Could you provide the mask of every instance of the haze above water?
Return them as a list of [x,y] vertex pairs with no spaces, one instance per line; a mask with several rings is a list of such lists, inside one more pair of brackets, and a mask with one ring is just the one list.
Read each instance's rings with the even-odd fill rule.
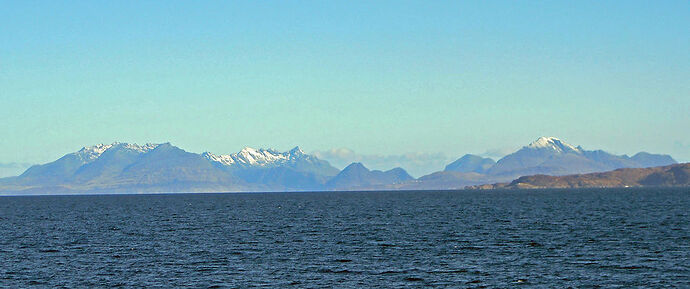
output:
[[142,286],[189,287],[241,287],[250,285],[293,288],[316,287],[399,287],[403,286],[468,287],[480,286],[505,287],[521,284],[557,287],[603,286],[690,287],[690,195],[687,188],[677,189],[647,189],[420,192],[217,194],[3,197],[0,206],[0,287],[26,287],[30,285],[50,287]]

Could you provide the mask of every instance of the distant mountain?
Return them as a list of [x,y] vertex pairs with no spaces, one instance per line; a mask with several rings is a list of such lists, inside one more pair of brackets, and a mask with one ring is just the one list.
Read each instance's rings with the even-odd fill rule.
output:
[[306,154],[298,146],[287,152],[280,152],[270,149],[255,149],[247,147],[237,153],[229,155],[215,155],[206,151],[202,156],[220,168],[232,173],[247,182],[263,186],[275,190],[318,190],[322,189],[327,180],[339,173],[339,170],[331,166],[328,162]]
[[483,158],[479,156],[467,154],[455,161],[445,167],[444,172],[452,172],[471,173],[471,172],[483,174],[496,163],[493,159],[489,158]]
[[216,167],[200,155],[186,152],[168,143],[162,144],[149,144],[141,146],[135,144],[115,143],[82,148],[77,152],[66,155],[54,162],[43,165],[33,166],[21,175],[3,183],[12,184],[13,190],[31,192],[81,192],[172,191],[194,191],[207,188],[231,188],[239,190],[244,189],[243,180]]
[[664,155],[652,154],[644,152],[639,152],[629,159],[636,162],[639,167],[649,167],[662,166],[675,163],[677,162],[669,155]]
[[326,188],[334,190],[352,190],[367,189],[389,185],[399,184],[414,179],[403,168],[395,168],[387,171],[371,170],[367,169],[362,163],[352,163],[345,168],[337,175],[331,179],[326,184]]
[[0,179],[0,191],[35,193],[68,192],[72,193],[89,192],[159,192],[196,191],[275,191],[298,190],[323,190],[325,182],[340,172],[327,162],[305,153],[297,147],[287,152],[278,152],[273,150],[246,148],[236,154],[228,155],[216,155],[209,153],[197,154],[187,152],[168,143],[139,145],[123,143],[115,143],[81,148],[78,152],[68,154],[57,160],[48,164],[32,166],[19,176],[10,178]]
[[670,156],[653,154],[642,152],[632,157],[614,155],[601,150],[586,150],[579,146],[574,146],[554,137],[540,137],[528,145],[523,147],[517,151],[502,158],[493,164],[491,159],[486,159],[473,155],[466,155],[447,166],[443,172],[436,172],[395,187],[397,189],[458,189],[467,186],[504,182],[513,180],[522,176],[535,175],[540,174],[557,176],[608,171],[620,168],[640,168],[654,166],[670,165],[677,163]]
[[245,148],[235,154],[219,155],[208,152],[200,154],[187,152],[168,143],[143,145],[118,143],[85,147],[76,152],[68,154],[51,163],[32,166],[19,176],[0,179],[0,193],[121,193],[144,192],[203,192],[361,190],[385,189],[403,190],[461,189],[467,186],[508,182],[524,176],[539,175],[558,176],[608,171],[620,168],[637,168],[676,164],[670,156],[641,152],[632,157],[614,155],[601,150],[586,150],[579,146],[573,146],[555,137],[540,137],[535,141],[495,162],[491,159],[468,154],[447,165],[444,170],[414,179],[403,168],[396,168],[386,171],[370,170],[360,163],[353,163],[341,171],[333,167],[326,161],[305,153],[298,146],[286,152],[269,149]]
[[288,167],[301,172],[307,172],[325,176],[333,176],[337,174],[339,170],[331,166],[327,161],[321,160],[314,156],[304,153],[298,146],[287,152],[280,152],[270,149],[255,149],[247,147],[237,153],[229,155],[215,155],[205,151],[202,156],[211,161],[219,165],[230,168],[263,168]]
[[474,189],[499,189],[503,188],[510,189],[543,188],[586,188],[609,187],[667,187],[690,186],[690,163],[647,168],[624,168],[606,172],[560,176],[535,175],[531,176],[523,176],[509,183],[502,183],[487,185],[472,186],[467,188]]
[[188,188],[204,187],[207,183],[216,186],[223,186],[234,187],[243,183],[241,179],[224,171],[219,169],[205,159],[201,155],[187,152],[168,143],[157,145],[154,149],[145,152],[141,155],[132,163],[123,168],[115,178],[117,181],[129,184],[134,188],[143,186],[148,187],[170,186],[173,190]]
[[[21,174],[17,179],[23,182],[30,183],[39,182],[44,185],[51,185],[74,181],[76,179],[82,179],[90,174],[93,175],[104,174],[108,170],[115,169],[116,162],[123,162],[122,158],[127,158],[127,156],[131,156],[130,160],[124,162],[123,168],[136,160],[139,156],[156,148],[159,145],[149,144],[143,146],[117,143],[105,145],[102,144],[90,147],[85,147],[74,153],[70,153],[55,161],[44,165],[34,165]],[[108,152],[103,159],[99,159],[107,150]]]
[[654,155],[646,153],[638,153],[634,159],[627,156],[617,156],[600,150],[590,151],[566,143],[556,137],[541,137],[519,150],[499,160],[494,166],[487,170],[487,174],[497,176],[505,176],[516,177],[535,174],[560,175],[606,171],[621,168],[632,168],[675,164],[675,160],[666,155]]

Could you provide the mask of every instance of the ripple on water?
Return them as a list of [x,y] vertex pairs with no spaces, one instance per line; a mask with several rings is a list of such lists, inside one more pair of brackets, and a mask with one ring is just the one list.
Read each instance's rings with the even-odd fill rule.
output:
[[170,195],[5,197],[0,200],[0,288],[49,287],[182,287],[205,288],[283,287],[294,288],[334,287],[362,288],[441,287],[475,287],[502,288],[526,285],[530,287],[690,287],[690,252],[686,243],[690,238],[690,191],[686,189],[635,189],[631,190],[601,190],[490,192],[406,192]]

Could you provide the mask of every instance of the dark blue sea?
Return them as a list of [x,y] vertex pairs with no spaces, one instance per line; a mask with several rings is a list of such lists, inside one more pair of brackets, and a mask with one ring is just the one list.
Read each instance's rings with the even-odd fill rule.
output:
[[476,288],[537,287],[574,288],[690,287],[690,189],[631,189],[508,191],[275,193],[0,197],[0,287],[15,288],[37,287],[238,288],[254,287],[317,288],[396,288],[407,287]]

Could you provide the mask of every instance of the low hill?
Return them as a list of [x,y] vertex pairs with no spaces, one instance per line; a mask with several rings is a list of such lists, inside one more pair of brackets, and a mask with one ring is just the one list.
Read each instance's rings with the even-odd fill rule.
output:
[[508,189],[537,188],[585,188],[608,187],[671,187],[690,186],[690,163],[684,163],[665,166],[646,168],[628,168],[618,169],[607,172],[558,176],[539,175],[525,176],[519,178],[509,183],[501,183],[486,185],[467,186],[468,189],[497,189],[504,188]]

